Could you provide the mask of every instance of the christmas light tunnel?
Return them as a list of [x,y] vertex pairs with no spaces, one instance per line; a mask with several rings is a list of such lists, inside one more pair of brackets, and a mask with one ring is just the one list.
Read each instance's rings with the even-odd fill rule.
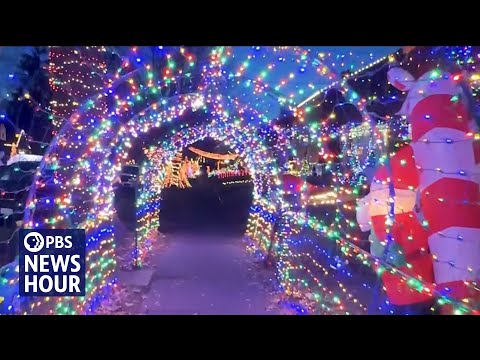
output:
[[[280,182],[279,173],[275,163],[275,159],[271,151],[260,143],[256,137],[256,128],[247,126],[240,129],[234,124],[227,122],[219,123],[213,122],[207,125],[188,128],[180,131],[170,138],[159,143],[157,147],[156,156],[143,164],[141,182],[143,186],[141,192],[141,198],[138,205],[139,209],[148,209],[148,212],[140,210],[140,253],[138,257],[140,261],[146,255],[151,244],[149,241],[151,232],[158,228],[161,190],[161,166],[168,162],[181,150],[198,141],[209,137],[225,144],[238,156],[243,160],[252,176],[254,187],[253,191],[254,199],[254,204],[263,199],[268,202],[272,201],[270,197],[276,186],[274,182]],[[250,217],[256,216],[251,213]]]
[[[147,135],[151,128],[160,127],[168,123],[175,124],[185,111],[204,111],[211,120],[173,136],[165,154],[170,155],[201,138],[209,136],[222,141],[233,147],[249,166],[255,185],[255,199],[267,199],[272,188],[270,182],[279,174],[273,154],[257,135],[256,128],[247,122],[252,118],[258,123],[260,117],[239,104],[231,104],[228,99],[217,94],[193,93],[160,100],[148,86],[139,89],[132,102],[129,92],[121,101],[122,85],[133,85],[130,77],[85,104],[83,111],[77,111],[64,126],[50,146],[36,175],[35,187],[31,190],[23,223],[28,228],[84,228],[87,233],[87,295],[83,298],[64,297],[60,298],[22,299],[17,297],[15,306],[10,307],[12,312],[58,314],[90,314],[116,283],[114,272],[116,263],[115,259],[114,228],[112,220],[114,216],[112,182],[128,159],[128,152],[135,140]],[[145,256],[147,248],[145,244],[150,230],[155,226],[155,211],[157,204],[147,191],[142,193],[139,203],[140,208],[141,256]],[[99,103],[108,104],[116,110],[109,113],[98,114]],[[12,278],[7,285],[16,287],[16,279]],[[139,79],[139,70],[131,77]],[[148,179],[145,170],[141,177]]]
[[[309,311],[316,313],[341,314],[367,314],[376,306],[382,313],[391,313],[389,299],[378,306],[373,299],[380,293],[370,285],[382,281],[387,295],[398,282],[408,291],[416,291],[420,298],[436,299],[439,306],[452,304],[454,314],[477,313],[473,301],[477,296],[466,299],[451,293],[448,287],[455,283],[455,291],[461,295],[465,289],[475,290],[478,260],[464,256],[473,245],[467,225],[458,223],[451,226],[461,237],[447,236],[432,214],[433,207],[446,206],[449,201],[464,201],[457,192],[445,198],[438,194],[429,198],[429,191],[437,191],[441,180],[447,184],[452,170],[463,188],[469,191],[469,204],[461,209],[475,215],[478,209],[478,181],[465,179],[476,173],[479,135],[459,120],[460,127],[444,138],[431,129],[431,120],[446,114],[429,113],[435,98],[424,100],[427,107],[415,106],[407,112],[413,129],[413,150],[423,168],[422,147],[437,147],[437,152],[473,143],[474,150],[467,149],[468,170],[457,168],[458,164],[448,157],[444,159],[449,169],[446,173],[436,169],[439,180],[422,189],[422,177],[419,177],[421,197],[426,215],[432,218],[428,244],[437,246],[433,274],[438,283],[447,289],[435,288],[431,281],[431,274],[423,278],[411,266],[413,252],[423,251],[416,243],[400,264],[390,260],[390,256],[401,254],[390,237],[409,245],[410,238],[396,235],[398,228],[396,221],[403,216],[416,224],[412,216],[413,197],[409,191],[394,191],[418,186],[414,168],[402,149],[395,154],[381,153],[375,172],[379,183],[385,182],[388,188],[371,186],[370,192],[388,202],[388,207],[380,206],[371,214],[360,214],[358,222],[353,221],[357,201],[338,202],[344,194],[356,201],[361,196],[342,179],[342,170],[334,171],[336,181],[328,195],[317,195],[318,202],[331,205],[335,219],[330,223],[305,211],[304,193],[307,187],[303,179],[284,177],[278,165],[285,164],[290,143],[307,140],[323,146],[322,140],[332,135],[324,123],[302,124],[308,109],[297,111],[299,131],[280,130],[275,145],[267,145],[258,131],[259,127],[271,124],[269,119],[226,95],[216,87],[220,67],[219,53],[214,53],[209,71],[213,74],[197,92],[164,97],[148,66],[123,75],[71,116],[51,145],[37,174],[35,188],[31,192],[24,219],[25,227],[84,227],[88,234],[88,253],[87,296],[83,298],[61,298],[23,299],[15,296],[17,276],[14,263],[3,272],[0,284],[0,292],[8,313],[37,313],[62,314],[93,313],[96,306],[116,284],[114,275],[115,259],[112,181],[129,158],[129,151],[138,139],[148,135],[151,129],[174,125],[170,135],[159,144],[161,161],[167,161],[179,150],[200,139],[208,136],[224,142],[240,154],[248,166],[255,185],[255,197],[248,223],[246,237],[252,250],[263,257],[272,250],[276,260],[277,277],[285,294],[310,302]],[[143,187],[138,206],[141,238],[140,260],[149,253],[149,232],[158,225],[159,188],[151,187],[157,174],[151,161],[142,168]],[[393,245],[378,255],[373,251],[366,251],[359,246],[362,241],[355,233],[362,218],[377,217],[372,227],[376,235],[381,234],[380,242]],[[187,125],[178,119],[189,112],[206,112],[209,121]],[[380,136],[379,127],[374,126],[367,129],[372,139],[372,149],[385,146],[387,141]],[[414,79],[403,73],[392,71],[394,86],[412,85]],[[425,123],[435,141],[425,143],[416,133]],[[447,108],[459,100],[448,88],[440,103]],[[408,166],[408,171],[392,181],[389,166],[398,167]],[[437,70],[428,74],[425,84],[434,88],[441,72]],[[358,99],[358,108],[365,123],[372,124],[364,108],[367,99]],[[409,88],[409,101],[426,96],[416,87]],[[459,244],[454,262],[444,256],[449,247]],[[279,209],[283,209],[273,243],[271,236]],[[475,232],[478,227],[478,216],[466,216]],[[365,269],[374,271],[366,277],[370,283],[358,281]],[[460,106],[452,115],[467,118]],[[425,240],[425,235],[419,227],[413,235]],[[452,271],[457,271],[457,279],[447,278]],[[347,164],[347,170],[353,170],[357,165]],[[413,184],[399,184],[404,178]],[[173,75],[167,81],[175,82]]]

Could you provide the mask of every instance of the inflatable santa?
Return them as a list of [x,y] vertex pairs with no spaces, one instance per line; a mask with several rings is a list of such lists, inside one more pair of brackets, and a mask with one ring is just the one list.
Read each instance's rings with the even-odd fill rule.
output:
[[[428,308],[432,305],[432,298],[431,285],[433,281],[433,273],[431,256],[428,251],[427,234],[415,212],[416,198],[416,193],[419,183],[419,174],[414,161],[412,148],[406,144],[390,160],[388,164],[380,166],[375,173],[368,195],[358,201],[357,212],[357,221],[362,231],[370,231],[371,253],[389,265],[381,275],[382,280],[389,302],[398,308],[399,313],[407,313],[401,309]],[[393,199],[394,221],[389,226],[388,215],[391,210],[391,199]],[[401,271],[392,272],[393,268]],[[393,195],[390,189],[393,184]]]
[[459,83],[461,76],[443,72],[437,69],[426,73],[416,80],[406,71],[400,68],[392,68],[388,74],[389,82],[397,88],[409,92],[399,114],[407,116],[411,125],[412,137],[411,145],[419,178],[419,200],[420,210],[425,220],[429,248],[433,258],[434,279],[438,291],[442,294],[468,304],[473,300],[478,300],[480,293],[471,285],[480,277],[480,198],[479,194],[480,174],[479,164],[480,156],[480,148],[473,134],[477,129],[465,101],[465,96]]

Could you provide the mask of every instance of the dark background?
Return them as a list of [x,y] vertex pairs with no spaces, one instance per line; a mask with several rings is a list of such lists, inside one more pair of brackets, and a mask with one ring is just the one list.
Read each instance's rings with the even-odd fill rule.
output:
[[[202,174],[189,181],[192,187],[183,189],[172,187],[163,189],[161,193],[160,231],[164,233],[179,232],[200,232],[205,233],[220,232],[224,234],[234,233],[242,234],[245,230],[249,212],[253,197],[253,182],[226,185],[222,183],[238,180],[247,180],[251,177],[233,177],[225,179],[220,179],[216,176],[208,177],[206,170],[207,165],[212,169],[216,169],[216,160],[206,159],[202,164]],[[133,230],[134,220],[133,206],[135,193],[133,188],[119,188],[116,192],[116,207],[118,216],[123,223]],[[232,150],[214,139],[207,138],[190,145],[205,151],[226,154]],[[196,159],[197,155],[187,149],[183,149],[183,156]]]
[[244,232],[252,199],[253,184],[247,184],[231,185],[223,186],[219,180],[213,179],[207,179],[203,176],[192,181],[192,188],[184,189],[178,189],[174,187],[163,190],[162,197],[160,219],[160,231],[168,232],[199,231],[203,232],[240,233]]

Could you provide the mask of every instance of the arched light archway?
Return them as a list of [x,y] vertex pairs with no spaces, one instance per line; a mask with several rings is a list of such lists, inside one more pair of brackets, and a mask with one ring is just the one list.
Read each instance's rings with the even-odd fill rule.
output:
[[[282,191],[277,187],[281,182],[275,156],[271,148],[264,146],[257,136],[257,128],[250,126],[240,127],[226,119],[219,123],[215,121],[205,125],[188,128],[178,132],[163,141],[158,142],[157,146],[161,149],[154,161],[147,161],[142,165],[141,174],[142,189],[138,211],[140,218],[139,255],[140,261],[148,252],[148,241],[150,232],[158,227],[158,215],[161,187],[151,187],[159,173],[159,167],[169,162],[175,154],[195,142],[209,137],[223,143],[239,156],[251,174],[254,186],[253,193],[254,203],[262,200],[273,204],[277,196],[272,196],[276,190]],[[249,220],[256,215],[251,211]]]
[[[126,76],[87,103],[69,119],[48,149],[36,176],[27,201],[24,223],[25,228],[84,228],[87,235],[87,280],[85,297],[34,298],[12,300],[12,312],[51,314],[79,314],[92,313],[98,304],[116,283],[114,274],[116,263],[115,254],[113,218],[114,212],[112,183],[129,157],[129,150],[137,139],[145,136],[154,128],[171,127],[173,132],[166,155],[199,138],[209,136],[226,143],[236,150],[250,169],[255,186],[255,198],[266,203],[272,202],[271,194],[281,183],[276,159],[287,147],[288,141],[279,134],[276,144],[268,147],[257,129],[269,123],[261,115],[241,104],[211,89],[198,93],[184,94],[168,98],[161,98],[155,87],[149,85],[149,71],[132,73],[131,77]],[[201,125],[178,131],[182,117],[186,112],[204,112],[209,120]],[[6,285],[12,288],[18,287],[18,276]]]

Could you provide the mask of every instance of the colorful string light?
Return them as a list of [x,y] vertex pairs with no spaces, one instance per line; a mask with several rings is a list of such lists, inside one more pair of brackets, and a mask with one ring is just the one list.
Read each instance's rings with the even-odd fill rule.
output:
[[[364,173],[373,164],[388,165],[396,152],[389,147],[408,127],[405,121],[376,124],[366,106],[379,98],[375,94],[359,99],[349,82],[359,81],[365,73],[392,64],[399,54],[392,54],[345,76],[340,80],[303,101],[291,100],[298,110],[296,128],[274,127],[277,137],[269,137],[259,130],[262,125],[270,125],[270,120],[256,108],[242,104],[238,97],[223,94],[224,79],[231,78],[225,68],[233,53],[232,49],[220,47],[211,51],[208,62],[201,70],[203,80],[194,91],[181,92],[179,83],[185,74],[185,67],[176,65],[173,54],[167,53],[167,66],[161,70],[161,76],[150,66],[134,59],[139,66],[134,70],[127,71],[132,61],[124,62],[115,79],[72,116],[48,150],[38,174],[24,221],[31,227],[55,227],[67,222],[73,226],[86,228],[88,236],[88,265],[87,297],[79,299],[72,298],[46,299],[12,305],[11,311],[30,313],[92,313],[98,303],[116,283],[114,275],[115,261],[112,220],[113,213],[111,183],[123,164],[128,161],[134,142],[146,136],[153,129],[174,125],[157,145],[163,151],[151,151],[147,161],[142,165],[141,181],[144,186],[137,204],[140,239],[139,256],[141,264],[151,250],[152,231],[158,227],[158,212],[161,205],[159,180],[162,174],[157,165],[169,161],[176,152],[205,137],[211,137],[223,142],[239,155],[246,164],[254,182],[254,200],[248,222],[246,236],[251,251],[263,257],[271,252],[276,260],[277,277],[284,293],[305,302],[304,311],[311,313],[344,314],[393,313],[392,305],[375,290],[379,277],[386,272],[396,276],[413,291],[424,293],[434,299],[439,307],[454,304],[454,313],[476,313],[477,309],[469,302],[460,302],[438,292],[432,284],[399,270],[389,259],[390,253],[399,251],[388,247],[384,257],[377,257],[363,249],[366,241],[362,236],[355,219],[356,201],[368,187]],[[324,193],[310,198],[303,183],[299,193],[282,189],[282,168],[288,157],[301,158],[300,146],[290,149],[291,144],[311,144],[324,154],[329,154],[328,144],[333,138],[343,142],[340,153],[327,158],[326,168],[334,177]],[[357,127],[333,126],[335,118],[329,115],[324,119],[308,118],[307,104],[334,86],[361,111],[363,123]],[[258,96],[267,88],[268,71],[277,67],[267,66],[267,74],[258,76],[253,93]],[[388,235],[395,220],[395,192],[388,201],[390,209],[386,217]],[[40,192],[46,186],[43,180],[48,170],[53,170],[53,192]],[[458,57],[457,65],[471,64],[472,53],[464,49]],[[296,48],[300,56],[299,65],[314,64],[308,52]],[[299,161],[302,168],[296,175],[303,178],[311,164],[306,161]],[[16,286],[15,275],[0,287],[9,288]],[[233,77],[242,77],[248,65],[242,64]],[[205,114],[209,120],[205,122],[190,122],[191,118],[201,119],[200,114]],[[188,50],[180,50],[181,58],[189,62]],[[108,106],[108,112],[97,112],[102,103]],[[468,77],[474,85],[478,79],[473,74]],[[460,169],[457,175],[474,176]],[[442,169],[420,169],[424,171],[444,172]],[[467,136],[477,139],[479,135],[473,132]],[[384,184],[388,188],[392,187],[391,179]],[[444,139],[448,145],[458,140]],[[314,214],[320,207],[322,215]],[[393,120],[392,114],[383,118]],[[393,91],[390,96],[399,96]]]

